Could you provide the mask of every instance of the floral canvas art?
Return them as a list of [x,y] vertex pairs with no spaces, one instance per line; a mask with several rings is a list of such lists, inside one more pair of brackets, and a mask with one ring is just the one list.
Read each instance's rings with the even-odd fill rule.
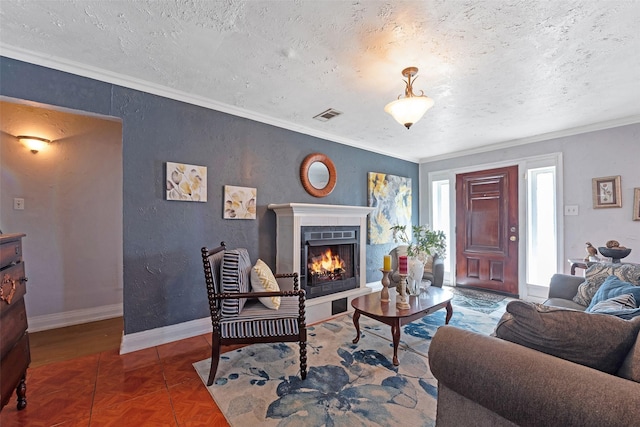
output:
[[368,235],[370,244],[383,244],[393,242],[393,234],[391,227],[395,225],[402,225],[411,226],[412,201],[411,182],[410,178],[381,173],[368,172],[368,206],[374,208],[369,217]]
[[191,165],[171,162],[166,162],[166,196],[167,200],[203,202],[207,202],[207,168],[204,166]]
[[228,219],[256,219],[256,210],[257,188],[240,187],[227,185],[224,188],[224,211],[223,218]]

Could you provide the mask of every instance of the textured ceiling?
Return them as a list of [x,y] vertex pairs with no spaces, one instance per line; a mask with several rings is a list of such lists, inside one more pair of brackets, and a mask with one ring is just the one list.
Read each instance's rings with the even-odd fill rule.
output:
[[[450,1],[186,1],[19,1],[1,0],[0,5],[0,54],[156,93],[377,152],[420,162],[480,150],[488,145],[497,147],[586,130],[640,121],[640,4],[636,1]],[[401,69],[415,65],[420,69],[414,88],[435,99],[435,106],[408,131],[382,110],[404,90]],[[344,113],[325,123],[312,117],[331,107]]]

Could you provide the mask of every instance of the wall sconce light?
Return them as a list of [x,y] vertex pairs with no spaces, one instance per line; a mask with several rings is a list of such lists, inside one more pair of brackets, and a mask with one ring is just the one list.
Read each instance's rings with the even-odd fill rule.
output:
[[41,150],[48,144],[51,142],[50,140],[43,138],[31,136],[26,136],[20,135],[22,136],[17,136],[18,140],[22,143],[34,154],[38,153]]
[[422,90],[420,95],[414,95],[412,87],[412,77],[416,76],[418,69],[417,67],[409,67],[402,70],[402,75],[407,78],[404,98],[399,95],[397,100],[389,103],[385,106],[384,110],[388,113],[398,122],[403,125],[408,129],[415,123],[421,119],[428,109],[434,105],[434,100],[425,95]]

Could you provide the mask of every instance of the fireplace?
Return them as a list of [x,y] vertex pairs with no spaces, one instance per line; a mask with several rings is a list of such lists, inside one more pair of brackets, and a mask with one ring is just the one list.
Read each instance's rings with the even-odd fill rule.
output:
[[[366,236],[367,216],[374,208],[361,206],[329,205],[300,203],[268,204],[269,209],[274,211],[276,215],[276,272],[298,272],[301,285],[307,292],[307,323],[313,323],[325,320],[349,310],[349,301],[358,296],[372,292],[366,281]],[[314,276],[309,271],[309,253],[320,263],[323,257],[340,256],[341,263],[337,268],[329,266]],[[327,249],[331,249],[331,255],[326,254]]]
[[301,287],[306,290],[307,298],[309,299],[358,288],[359,284],[359,227],[341,227],[314,226],[301,228],[301,252],[300,279]]

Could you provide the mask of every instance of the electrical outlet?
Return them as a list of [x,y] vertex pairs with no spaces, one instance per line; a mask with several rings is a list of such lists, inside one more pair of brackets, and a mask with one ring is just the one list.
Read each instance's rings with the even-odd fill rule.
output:
[[579,213],[579,209],[578,205],[565,205],[564,208],[564,215],[567,216],[577,216]]
[[22,198],[14,198],[14,210],[24,210],[24,199]]

